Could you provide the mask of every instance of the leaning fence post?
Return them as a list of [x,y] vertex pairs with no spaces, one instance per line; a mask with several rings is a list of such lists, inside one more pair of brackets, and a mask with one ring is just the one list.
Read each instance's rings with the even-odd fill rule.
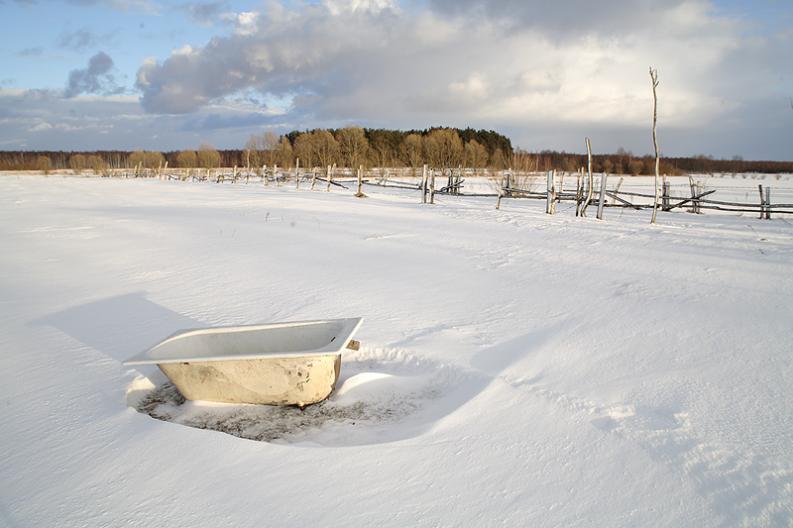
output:
[[424,164],[422,171],[422,203],[426,204],[427,200],[427,192],[428,188],[427,187],[428,181],[427,168],[427,164]]
[[313,167],[312,169],[312,173],[311,190],[314,190],[316,182],[317,176],[317,167]]
[[605,197],[607,182],[607,175],[605,172],[601,176],[599,202],[597,212],[597,219],[602,221],[603,217],[603,212],[605,201]]

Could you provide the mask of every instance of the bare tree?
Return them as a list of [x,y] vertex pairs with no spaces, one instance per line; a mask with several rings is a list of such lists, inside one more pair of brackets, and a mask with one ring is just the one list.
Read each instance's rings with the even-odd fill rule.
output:
[[592,169],[592,164],[591,143],[589,138],[585,139],[587,151],[587,193],[580,212],[580,216],[586,217],[586,211],[591,201],[593,193],[594,179]]
[[476,140],[473,139],[465,144],[465,164],[474,169],[480,169],[486,167],[488,160],[488,156],[487,149]]
[[312,138],[312,143],[316,159],[321,167],[327,167],[331,165],[337,160],[339,153],[339,144],[331,133],[327,130],[322,129],[311,132]]
[[406,164],[411,167],[413,176],[415,176],[417,168],[422,164],[423,159],[423,154],[422,137],[418,134],[413,133],[406,136],[403,141],[401,147],[403,158]]
[[184,150],[177,153],[176,161],[178,166],[184,168],[193,168],[198,166],[198,158],[196,152],[192,150]]
[[142,166],[140,167],[152,169],[162,166],[165,162],[165,158],[161,152],[145,151],[136,151],[128,156],[128,164],[133,167]]
[[276,161],[276,153],[279,143],[279,136],[271,131],[266,131],[259,139],[258,145],[261,152],[262,150],[262,156],[259,160],[260,163],[265,163],[272,166]]
[[305,167],[309,168],[313,166],[316,159],[315,153],[316,149],[314,143],[315,135],[309,132],[304,132],[297,136],[295,140],[294,151],[295,155],[302,161]]
[[48,156],[44,155],[39,155],[36,159],[35,168],[43,173],[43,174],[48,175],[52,167],[52,161]]
[[197,155],[197,158],[199,166],[206,169],[219,167],[221,160],[220,153],[212,146],[208,144],[202,144],[199,148]]
[[506,169],[508,164],[507,160],[503,152],[500,148],[496,148],[490,160],[490,164],[493,168],[501,170]]
[[653,140],[655,152],[655,156],[654,199],[653,210],[651,224],[655,224],[659,199],[659,181],[660,163],[659,150],[657,138],[657,88],[659,84],[657,69],[650,67],[649,72],[651,79],[653,98]]
[[450,129],[435,129],[425,139],[424,143],[426,156],[428,160],[435,168],[446,169],[457,166],[462,160],[464,149],[462,141],[457,131]]
[[338,131],[337,138],[340,148],[341,160],[344,165],[354,170],[364,163],[369,149],[369,145],[363,129],[359,127],[347,127]]
[[83,170],[87,168],[87,161],[86,157],[82,154],[73,154],[69,159],[69,166],[75,173],[79,174]]
[[293,149],[289,139],[284,135],[280,140],[276,152],[276,157],[279,165],[285,168],[291,168],[294,161]]
[[99,175],[105,173],[107,169],[107,163],[98,155],[89,155],[86,159],[87,166],[93,171],[95,175]]

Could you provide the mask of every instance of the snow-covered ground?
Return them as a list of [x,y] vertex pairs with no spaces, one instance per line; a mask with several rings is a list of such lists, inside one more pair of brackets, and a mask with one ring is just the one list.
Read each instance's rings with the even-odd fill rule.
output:
[[[756,220],[750,215],[663,213],[658,226],[649,226],[649,211],[607,210],[605,220],[575,218],[569,209],[547,217],[542,201],[509,200],[497,212],[491,199],[439,197],[435,206],[419,205],[417,192],[365,188],[369,198],[358,201],[348,191],[310,192],[289,187],[0,175],[0,408],[0,526],[190,526],[792,526],[793,513],[793,219]],[[180,328],[363,315],[362,350],[345,355],[340,386],[330,401],[303,411],[180,401],[155,370],[124,368],[120,362]]]

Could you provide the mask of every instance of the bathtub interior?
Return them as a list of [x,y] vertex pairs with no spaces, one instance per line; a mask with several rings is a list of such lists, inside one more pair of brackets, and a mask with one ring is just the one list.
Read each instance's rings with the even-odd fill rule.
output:
[[125,365],[161,364],[194,361],[218,361],[236,359],[317,355],[338,353],[342,351],[362,322],[361,318],[327,320],[191,330],[180,332],[170,337],[149,350],[124,362]]

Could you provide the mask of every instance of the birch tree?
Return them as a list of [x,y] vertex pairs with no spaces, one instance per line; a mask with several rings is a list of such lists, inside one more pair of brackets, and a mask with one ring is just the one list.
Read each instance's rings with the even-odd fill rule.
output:
[[657,70],[650,67],[649,72],[651,81],[653,96],[653,133],[652,131],[655,154],[654,197],[653,210],[651,224],[655,224],[659,199],[659,178],[660,160],[658,143],[657,138],[657,88],[659,84]]

